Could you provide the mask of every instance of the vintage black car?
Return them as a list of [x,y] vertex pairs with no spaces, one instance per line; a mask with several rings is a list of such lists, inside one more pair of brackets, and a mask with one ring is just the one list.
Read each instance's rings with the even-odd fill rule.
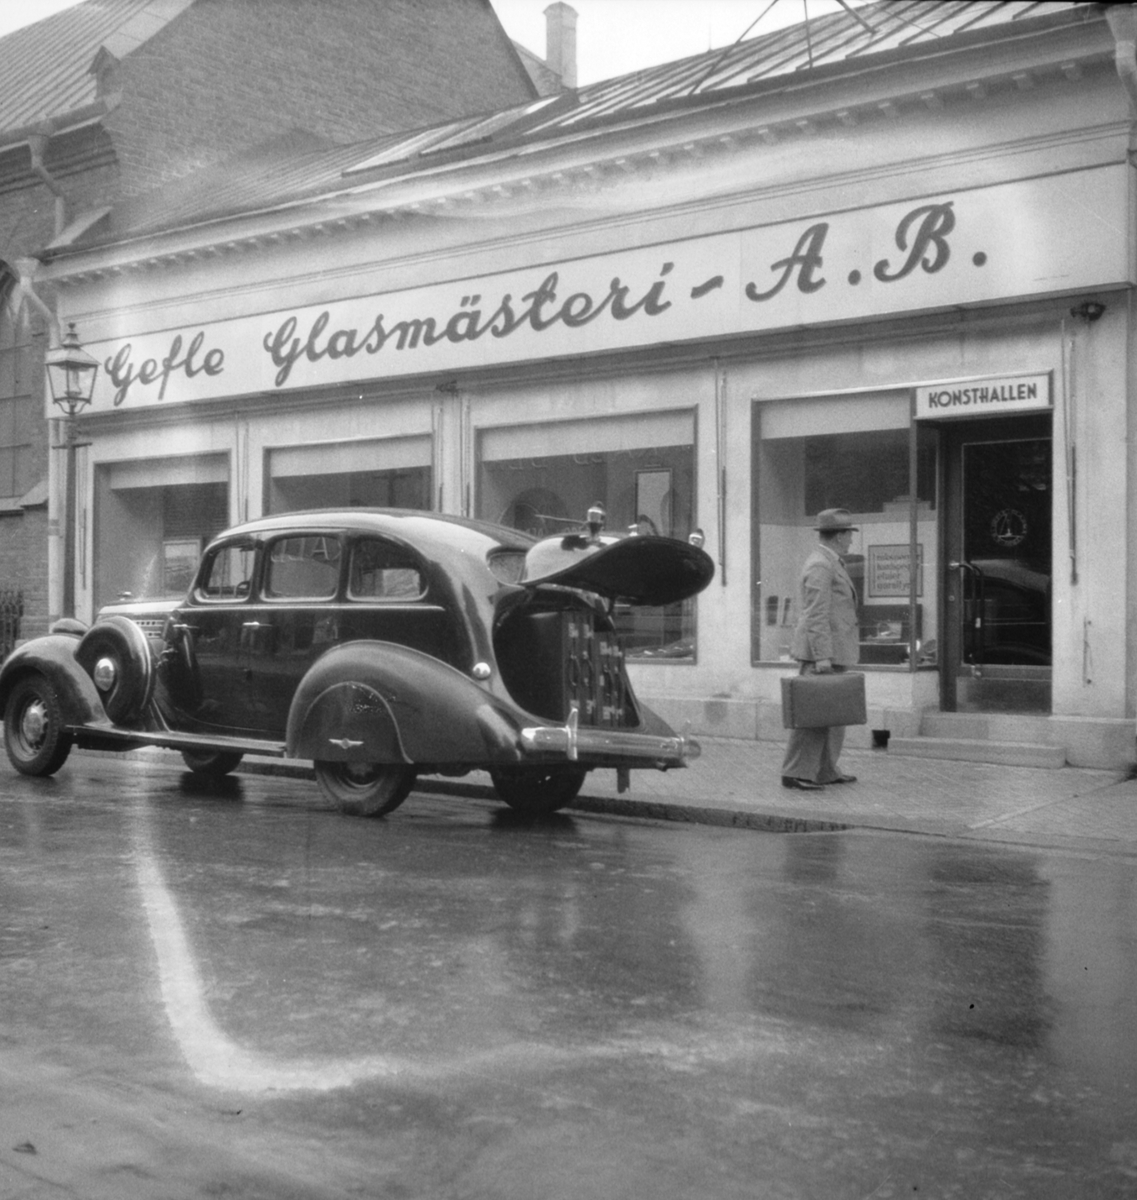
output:
[[602,533],[598,514],[578,532],[539,540],[499,525],[413,511],[352,508],[272,516],[231,529],[207,546],[185,601],[121,604],[103,609],[91,627],[63,619],[50,634],[19,646],[0,667],[5,744],[12,765],[26,775],[51,775],[63,765],[72,746],[112,751],[151,745],[179,750],[191,771],[218,777],[234,770],[245,753],[312,760],[322,792],[348,814],[381,815],[403,803],[419,773],[454,775],[487,769],[501,798],[531,815],[550,812],[572,800],[592,768],[615,768],[626,787],[630,767],[679,768],[698,754],[698,743],[677,734],[633,696],[612,616],[615,604],[660,605],[693,596],[710,582],[714,566],[703,550],[666,537],[612,537]]

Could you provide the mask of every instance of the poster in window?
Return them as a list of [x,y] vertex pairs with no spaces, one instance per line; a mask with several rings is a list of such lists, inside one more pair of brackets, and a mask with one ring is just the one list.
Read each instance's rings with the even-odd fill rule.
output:
[[[871,598],[892,597],[909,597],[911,588],[910,567],[910,546],[906,544],[891,545],[872,545],[868,547],[867,595]],[[917,578],[916,596],[923,596],[923,547],[921,543],[917,548]]]

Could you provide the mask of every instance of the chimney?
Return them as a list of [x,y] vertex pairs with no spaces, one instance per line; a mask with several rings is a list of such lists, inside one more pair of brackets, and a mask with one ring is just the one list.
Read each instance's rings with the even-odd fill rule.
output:
[[577,87],[576,10],[562,0],[557,0],[544,10],[546,18],[546,66],[560,76],[563,86],[570,89]]

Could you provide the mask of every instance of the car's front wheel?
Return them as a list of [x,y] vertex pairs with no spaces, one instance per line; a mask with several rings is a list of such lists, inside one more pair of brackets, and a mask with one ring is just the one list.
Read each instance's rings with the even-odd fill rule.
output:
[[566,767],[500,767],[490,771],[491,779],[498,794],[511,808],[527,817],[541,817],[552,813],[568,804],[579,792],[586,776],[585,769]]
[[414,768],[393,764],[317,761],[314,765],[318,784],[324,796],[339,807],[344,814],[356,816],[377,817],[393,811],[402,804],[412,790],[416,776]]
[[4,740],[8,758],[18,772],[32,776],[49,776],[59,770],[70,753],[72,738],[65,730],[61,707],[55,691],[47,678],[40,674],[32,674],[20,680],[10,694],[4,714]]
[[241,752],[182,750],[181,755],[186,766],[193,773],[210,778],[219,779],[235,770],[242,760],[243,756]]

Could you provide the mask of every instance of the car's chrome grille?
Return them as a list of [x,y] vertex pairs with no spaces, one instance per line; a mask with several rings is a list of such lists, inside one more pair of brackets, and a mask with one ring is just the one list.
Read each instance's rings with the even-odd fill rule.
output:
[[153,651],[161,651],[164,646],[164,632],[167,618],[161,617],[137,617],[131,616],[130,619],[141,629]]

